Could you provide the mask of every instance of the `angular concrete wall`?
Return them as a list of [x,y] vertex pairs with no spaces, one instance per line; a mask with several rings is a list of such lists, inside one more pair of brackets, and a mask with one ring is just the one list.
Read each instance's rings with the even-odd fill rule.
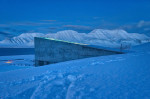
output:
[[56,63],[66,61],[78,59],[91,57],[107,55],[117,54],[121,54],[118,52],[110,51],[102,49],[94,48],[87,45],[74,43],[70,42],[68,42],[64,41],[45,38],[39,38],[35,37],[34,41],[35,45],[35,64],[36,66],[40,66],[48,64]]

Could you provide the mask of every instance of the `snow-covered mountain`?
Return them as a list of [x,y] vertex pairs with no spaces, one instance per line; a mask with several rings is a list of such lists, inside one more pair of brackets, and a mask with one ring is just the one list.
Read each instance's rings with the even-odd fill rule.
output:
[[20,35],[9,39],[7,39],[0,41],[0,47],[33,47],[34,43],[34,37],[41,37],[45,35],[41,33],[24,33]]
[[143,34],[133,33],[127,33],[126,31],[122,30],[108,30],[100,29],[96,29],[88,33],[79,33],[75,31],[71,30],[68,30],[60,31],[56,33],[42,34],[44,33],[24,33],[16,37],[10,38],[11,39],[6,39],[2,41],[0,41],[0,47],[33,47],[34,45],[34,37],[48,37],[63,40],[75,42],[82,43],[84,43],[93,45],[97,45],[107,47],[118,47],[123,43],[132,45],[136,45],[148,42],[150,41],[150,37],[147,36]]

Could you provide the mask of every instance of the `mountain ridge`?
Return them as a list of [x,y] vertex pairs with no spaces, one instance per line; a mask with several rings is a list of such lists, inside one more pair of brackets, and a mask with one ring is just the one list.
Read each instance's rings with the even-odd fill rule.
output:
[[150,37],[147,36],[143,34],[133,33],[129,33],[124,30],[110,30],[100,29],[96,29],[88,33],[78,33],[77,31],[69,30],[60,31],[56,33],[50,33],[46,34],[40,33],[24,33],[18,36],[8,39],[7,39],[0,41],[0,47],[33,47],[34,45],[34,37],[48,37],[56,39],[64,40],[69,41],[80,43],[84,43],[86,44],[102,46],[107,47],[119,47],[121,43],[128,44],[135,46],[133,45],[138,45],[143,43],[150,42]]

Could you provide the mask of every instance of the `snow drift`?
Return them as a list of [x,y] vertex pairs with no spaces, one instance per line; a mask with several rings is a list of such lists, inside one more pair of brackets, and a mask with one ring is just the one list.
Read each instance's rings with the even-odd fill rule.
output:
[[8,39],[6,39],[2,41],[0,41],[0,47],[33,47],[34,45],[34,37],[48,37],[63,40],[75,42],[88,44],[93,45],[95,45],[107,47],[119,47],[121,43],[122,44],[125,43],[131,45],[137,45],[148,42],[150,41],[150,37],[147,36],[143,34],[133,33],[127,33],[126,31],[122,30],[108,30],[100,29],[96,29],[88,33],[79,33],[75,31],[71,30],[68,30],[60,31],[56,33],[42,34],[44,33],[24,33],[18,36]]
[[[150,99],[150,60],[149,62],[150,56],[150,42],[133,48],[131,53],[125,54],[114,55],[106,56],[94,57],[83,59],[75,60],[53,64],[45,66],[37,67],[38,68],[32,67],[28,68],[24,66],[16,66],[17,64],[21,64],[20,61],[16,60],[11,66],[7,67],[8,64],[0,63],[0,70],[4,72],[0,72],[0,99]],[[28,64],[26,63],[33,64],[30,60],[34,60],[34,56],[29,55],[21,56],[5,56],[0,57],[0,60],[5,60],[12,59],[10,60],[18,59],[24,59],[22,64]]]

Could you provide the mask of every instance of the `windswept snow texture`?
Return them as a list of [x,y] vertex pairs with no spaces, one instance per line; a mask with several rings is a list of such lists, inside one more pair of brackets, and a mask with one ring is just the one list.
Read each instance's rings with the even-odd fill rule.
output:
[[105,56],[89,58],[64,62],[40,67],[36,67],[25,69],[21,69],[13,71],[5,72],[0,72],[0,98],[5,99],[5,98],[20,99],[77,99],[150,99],[150,60],[149,62],[150,56],[150,43],[133,48],[133,53],[108,56]]
[[16,37],[14,37],[10,39],[6,39],[2,41],[0,41],[0,47],[33,47],[34,43],[34,37],[48,37],[63,40],[74,42],[83,43],[93,45],[97,45],[107,47],[120,47],[120,44],[136,45],[148,42],[150,41],[150,37],[147,36],[143,34],[133,33],[127,33],[126,31],[122,30],[108,30],[100,29],[96,29],[91,32],[87,34],[88,33],[79,33],[75,31],[71,30],[59,31],[61,32],[45,34],[39,33],[25,33],[20,35]]

